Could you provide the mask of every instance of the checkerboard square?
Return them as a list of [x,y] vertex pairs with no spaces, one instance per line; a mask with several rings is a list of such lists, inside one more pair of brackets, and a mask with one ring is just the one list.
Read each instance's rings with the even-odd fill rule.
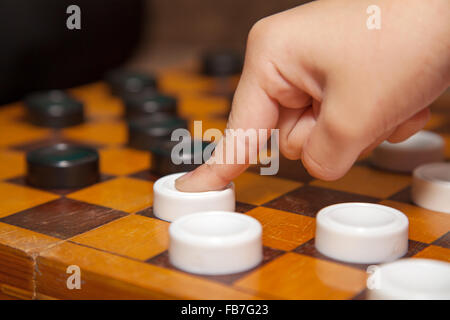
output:
[[161,177],[160,176],[154,173],[153,174],[150,170],[146,169],[132,174],[128,176],[130,177],[144,180],[154,182]]
[[67,138],[82,142],[99,144],[104,145],[121,145],[126,143],[127,137],[126,124],[122,122],[108,121],[103,122],[90,122],[77,126],[69,128],[63,130],[63,135]]
[[59,196],[51,193],[35,189],[30,187],[20,186],[4,182],[0,182],[0,218],[4,217],[17,212],[28,209],[46,202],[59,198]]
[[199,93],[204,91],[211,90],[213,83],[212,79],[195,74],[176,70],[167,72],[161,74],[159,80],[160,87],[163,92],[168,92],[179,96],[185,94]]
[[450,249],[450,231],[432,243],[434,245],[435,245]]
[[0,150],[0,179],[6,179],[14,177],[21,175],[25,173],[25,157],[24,153],[10,150]]
[[272,248],[289,251],[295,248],[301,244],[313,238],[315,227],[315,219],[310,217],[268,208],[258,207],[247,212],[246,214],[258,220],[262,224],[263,230],[263,244]]
[[299,187],[303,184],[301,183],[282,179],[270,176],[263,176],[249,172],[245,172],[234,181],[236,189],[236,197],[238,201],[255,205],[260,205],[269,201],[283,194]]
[[241,202],[237,201],[235,211],[241,213],[245,213],[257,207],[257,206]]
[[18,102],[7,105],[3,105],[0,109],[0,123],[10,123],[14,121],[16,121],[24,117],[25,111],[25,109],[22,102]]
[[403,212],[409,218],[409,237],[410,239],[426,243],[431,243],[442,236],[450,230],[450,215],[425,209],[409,204],[389,200],[381,201],[381,204],[395,208]]
[[332,262],[317,259],[291,252],[285,254],[277,259],[256,270],[247,276],[237,281],[234,285],[236,287],[265,293],[276,298],[287,299],[348,299],[360,292],[365,288],[366,280],[366,273],[360,270]]
[[433,131],[434,131],[441,134],[446,135],[450,134],[450,114],[441,114],[438,116],[441,116],[443,121],[442,121],[441,125],[434,128],[433,127]]
[[88,118],[94,120],[112,120],[117,119],[122,116],[124,107],[122,102],[119,98],[108,96],[104,97],[98,96],[85,96],[80,99],[85,103],[85,113]]
[[[310,182],[313,178],[306,170],[302,164],[300,160],[290,160],[286,158],[280,154],[278,158],[279,164],[279,169],[275,176],[275,177],[306,183]],[[267,165],[255,165],[250,167],[248,171],[253,172],[260,174],[261,167],[267,167],[273,164],[271,163]]]
[[84,101],[95,102],[102,101],[106,99],[112,98],[110,89],[108,85],[102,81],[87,84],[73,88],[69,89],[70,94],[79,99]]
[[399,202],[403,202],[411,204],[413,204],[411,198],[411,186],[409,186],[404,189],[391,196],[388,200],[391,200]]
[[370,167],[360,166],[354,166],[344,177],[336,181],[323,181],[317,180],[310,182],[311,185],[359,194],[384,199],[396,193],[411,184],[411,178],[409,175],[397,174],[374,169]]
[[139,215],[155,219],[160,219],[158,220],[165,221],[156,217],[153,212],[153,207],[149,207],[137,212],[136,211],[136,215]]
[[229,111],[229,101],[222,97],[209,96],[194,94],[183,94],[180,100],[179,107],[179,112],[180,116],[189,118],[194,119],[198,119],[206,117],[212,117],[219,115],[224,114]]
[[415,258],[419,258],[432,259],[439,260],[450,263],[450,249],[437,246],[431,245],[414,256]]
[[430,116],[430,118],[426,124],[424,128],[426,130],[430,130],[437,129],[441,127],[447,123],[448,119],[449,118],[444,115],[445,114],[433,113]]
[[22,143],[29,142],[33,140],[37,140],[42,139],[50,134],[50,129],[42,128],[22,122],[12,123],[8,122],[0,125],[0,147],[11,146]]
[[128,177],[120,177],[99,183],[70,194],[66,197],[78,200],[111,208],[131,213],[136,212],[150,206],[152,204],[153,192],[153,183]]
[[6,223],[44,234],[61,239],[66,239],[87,231],[119,218],[127,214],[107,208],[96,206],[65,198],[61,198],[5,217],[0,220],[0,221]]
[[157,219],[149,218],[138,215],[131,215],[100,227],[75,237],[71,239],[71,241],[113,253],[141,260],[146,260],[168,249],[168,239],[169,241],[168,231],[169,223]]
[[315,217],[319,210],[327,206],[344,202],[370,202],[374,203],[379,201],[379,199],[367,196],[317,187],[307,185],[294,190],[263,205],[266,207],[287,211],[312,217]]
[[150,157],[149,152],[142,151],[125,148],[109,148],[105,149],[102,149],[99,151],[100,155],[100,168],[101,172],[108,174],[117,175],[127,175],[141,170],[148,169],[150,165]]

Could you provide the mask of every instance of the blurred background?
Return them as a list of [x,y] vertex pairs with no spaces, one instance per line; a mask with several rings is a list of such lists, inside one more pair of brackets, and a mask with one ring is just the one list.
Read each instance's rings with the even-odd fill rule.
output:
[[[55,88],[67,88],[102,78],[106,70],[124,65],[138,68],[154,70],[185,61],[192,61],[202,50],[211,48],[234,49],[243,52],[245,48],[246,36],[252,25],[261,18],[306,2],[297,0],[269,0],[265,1],[253,0],[118,0],[1,0],[0,5],[0,105],[21,99],[27,92]],[[67,30],[66,19],[70,16],[66,12],[67,7],[74,4],[81,8],[81,30]]]
[[245,48],[247,35],[252,25],[261,18],[299,5],[309,1],[291,0],[270,0],[266,1],[252,0],[220,0],[216,1],[198,0],[174,0],[170,1],[156,0],[146,1],[148,19],[145,19],[144,33],[141,41],[140,54],[136,57],[143,61],[148,53],[152,59],[141,62],[154,63],[156,59],[162,63],[168,63],[192,56],[205,49],[212,48],[229,48],[243,52]]
[[[169,0],[8,0],[0,0],[0,105],[22,99],[25,94],[36,90],[63,89],[102,79],[107,70],[123,66],[138,69],[154,71],[174,65],[188,64],[198,58],[201,52],[207,49],[233,49],[244,54],[247,33],[255,22],[266,16],[309,2],[305,0]],[[66,21],[69,16],[66,12],[67,7],[73,4],[78,5],[81,9],[81,30],[67,30]],[[447,89],[446,102],[450,94]]]

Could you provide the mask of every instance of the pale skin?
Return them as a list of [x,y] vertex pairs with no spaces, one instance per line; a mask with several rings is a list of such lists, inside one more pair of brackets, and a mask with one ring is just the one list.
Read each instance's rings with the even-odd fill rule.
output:
[[[280,151],[289,159],[300,160],[311,175],[322,180],[334,180],[343,177],[362,153],[369,151],[383,141],[398,142],[405,140],[423,127],[429,118],[429,106],[450,84],[450,0],[319,0],[263,19],[256,23],[249,33],[243,72],[235,94],[228,123],[228,128],[280,129]],[[248,164],[205,164],[176,181],[176,189],[186,192],[198,192],[221,189],[247,169]],[[381,30],[369,30],[366,26],[367,6],[377,4],[381,10]],[[228,143],[225,136],[223,143]]]

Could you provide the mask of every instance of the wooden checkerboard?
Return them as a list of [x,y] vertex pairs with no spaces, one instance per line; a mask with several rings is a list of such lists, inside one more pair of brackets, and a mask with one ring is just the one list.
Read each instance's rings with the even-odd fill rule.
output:
[[[236,179],[237,211],[258,219],[263,226],[264,260],[258,267],[246,272],[224,276],[202,276],[188,274],[172,267],[168,260],[168,223],[158,219],[152,214],[152,184],[158,178],[149,172],[151,157],[148,153],[126,148],[126,127],[121,117],[123,107],[119,99],[112,97],[103,82],[69,90],[85,103],[88,121],[84,124],[63,130],[53,130],[32,126],[25,121],[22,102],[0,107],[0,298],[44,299],[151,298],[224,299],[354,299],[364,297],[367,265],[348,264],[332,260],[318,253],[314,245],[315,217],[319,209],[335,203],[354,201],[381,203],[401,210],[409,217],[410,225],[408,257],[419,257],[450,261],[450,215],[422,209],[412,204],[409,195],[411,176],[373,169],[364,158],[356,164],[344,178],[334,182],[325,182],[313,179],[298,162],[282,159],[278,176],[260,176],[254,167]],[[75,142],[99,148],[102,178],[98,184],[76,190],[39,190],[25,184],[25,152],[38,146],[49,145],[60,141]],[[191,120],[203,120],[203,128],[225,128],[230,99],[217,94],[217,82],[186,71],[169,70],[160,75],[162,90],[180,97],[180,114]],[[447,143],[446,157],[450,160],[450,109],[437,106],[427,128],[442,134]],[[81,268],[81,289],[68,289],[65,282],[70,275],[66,271],[71,264]]]

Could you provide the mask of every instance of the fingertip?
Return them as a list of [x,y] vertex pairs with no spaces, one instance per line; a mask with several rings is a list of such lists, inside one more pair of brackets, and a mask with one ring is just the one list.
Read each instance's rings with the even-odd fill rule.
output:
[[192,175],[194,171],[190,171],[192,172],[188,172],[175,180],[175,187],[178,191],[185,192],[190,192],[190,187],[189,189],[190,183],[190,178]]
[[225,188],[231,181],[227,178],[223,178],[229,176],[234,176],[232,175],[223,175],[220,174],[216,171],[223,172],[217,166],[213,166],[206,164],[204,164],[196,169],[178,178],[175,182],[175,187],[178,191],[185,192],[203,192],[221,190]]

